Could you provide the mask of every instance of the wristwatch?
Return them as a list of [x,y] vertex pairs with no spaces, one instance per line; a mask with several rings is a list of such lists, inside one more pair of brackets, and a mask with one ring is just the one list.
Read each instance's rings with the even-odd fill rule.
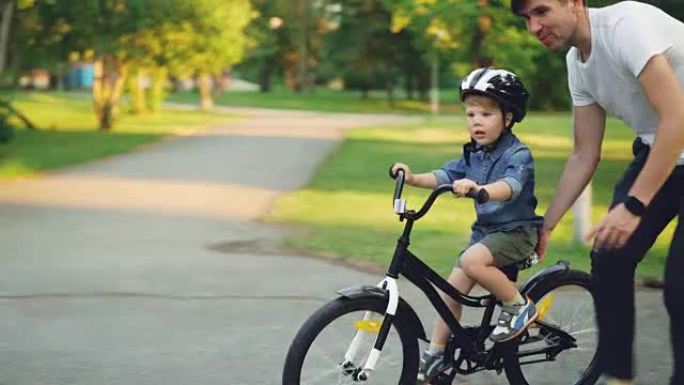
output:
[[636,197],[629,195],[624,201],[625,208],[631,213],[636,216],[641,217],[643,216],[646,210],[646,206]]

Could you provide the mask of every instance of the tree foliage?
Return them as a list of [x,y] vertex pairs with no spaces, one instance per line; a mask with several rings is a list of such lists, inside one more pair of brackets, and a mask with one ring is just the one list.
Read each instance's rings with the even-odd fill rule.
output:
[[159,93],[167,75],[182,76],[210,76],[220,72],[242,60],[245,48],[250,44],[243,33],[246,26],[255,15],[249,0],[73,0],[66,1],[35,0],[34,6],[24,11],[20,22],[21,37],[27,48],[21,55],[33,58],[45,56],[45,62],[66,63],[71,58],[85,58],[94,60],[96,76],[93,91],[95,110],[102,129],[109,129],[117,113],[119,101],[128,74],[139,78],[143,73],[153,80],[152,94]]
[[[411,99],[416,90],[421,98],[427,97],[431,65],[439,64],[442,84],[453,85],[475,67],[489,65],[506,68],[519,74],[532,91],[532,107],[546,109],[568,108],[569,103],[563,54],[549,52],[526,31],[522,20],[510,13],[510,0],[41,0],[0,0],[0,8],[12,2],[14,13],[9,57],[16,67],[42,67],[61,75],[74,59],[94,60],[100,73],[92,94],[102,128],[109,127],[117,113],[118,101],[127,79],[136,111],[156,110],[163,97],[167,77],[199,77],[203,105],[210,107],[212,103],[209,88],[211,78],[242,62],[239,71],[260,82],[262,91],[270,91],[272,78],[279,78],[297,92],[342,77],[348,87],[366,91],[372,88],[386,88],[391,101],[396,86],[403,85]],[[646,0],[681,20],[684,16],[682,0]],[[588,0],[589,6],[611,5],[616,0]],[[2,63],[2,28],[0,24],[0,68]],[[148,89],[143,89],[143,78],[152,80]]]

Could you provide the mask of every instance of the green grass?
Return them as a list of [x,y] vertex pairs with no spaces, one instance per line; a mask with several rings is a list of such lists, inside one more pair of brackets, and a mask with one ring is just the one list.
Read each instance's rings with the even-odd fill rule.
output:
[[[294,224],[303,229],[285,242],[290,247],[345,259],[370,261],[383,266],[387,265],[403,225],[391,211],[391,196],[394,184],[387,176],[387,167],[394,162],[403,161],[419,172],[435,169],[461,152],[461,145],[468,137],[462,118],[458,117],[427,118],[424,124],[399,127],[382,127],[349,131],[343,144],[320,168],[308,187],[288,195],[279,201],[269,218],[273,222]],[[469,227],[475,218],[472,202],[443,196],[428,215],[416,224],[412,237],[411,249],[444,275],[450,270],[457,254],[467,243],[470,234]],[[536,193],[540,202],[538,213],[542,215],[554,192],[572,144],[569,113],[533,113],[523,124],[515,128],[516,134],[530,146],[535,156],[536,168]],[[619,122],[610,120],[602,160],[593,182],[593,215],[595,222],[607,212],[614,184],[631,159],[631,141],[633,134]],[[544,266],[563,259],[584,270],[589,270],[588,248],[572,244],[572,219],[569,213],[555,230]],[[657,277],[661,275],[669,241],[674,230],[671,225],[661,237],[639,268],[638,274],[643,277]],[[409,187],[403,191],[411,208],[418,208],[430,191]]]
[[[227,92],[217,98],[216,103],[220,105],[248,107],[287,109],[359,113],[390,113],[423,114],[429,112],[429,103],[422,101],[405,99],[403,91],[397,91],[395,104],[391,106],[384,91],[373,90],[369,94],[368,99],[362,99],[360,91],[335,91],[325,88],[318,88],[300,93],[296,93],[282,86],[278,86],[268,93],[239,91]],[[440,97],[442,102],[441,113],[452,113],[460,111],[457,90],[442,91]],[[199,97],[196,92],[183,92],[170,95],[169,101],[188,103],[198,103]]]
[[0,93],[0,98],[8,99],[38,127],[37,131],[26,130],[20,122],[12,120],[13,126],[22,128],[16,130],[14,139],[8,143],[0,144],[0,179],[16,178],[62,167],[74,165],[116,154],[128,152],[142,145],[157,141],[168,135],[205,126],[236,118],[220,114],[216,114],[192,111],[164,110],[156,114],[138,116],[122,113],[113,130],[104,132],[98,130],[91,102],[86,95],[67,93],[16,93]]

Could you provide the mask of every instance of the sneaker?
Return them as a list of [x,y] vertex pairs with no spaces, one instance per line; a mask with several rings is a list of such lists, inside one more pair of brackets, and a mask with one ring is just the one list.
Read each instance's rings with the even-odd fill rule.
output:
[[526,303],[522,305],[503,306],[496,327],[490,335],[489,339],[496,343],[508,341],[518,336],[531,324],[537,319],[538,313],[535,305],[528,297]]
[[429,383],[436,375],[447,368],[444,358],[444,352],[437,353],[433,353],[429,350],[423,351],[419,364],[419,369],[417,377],[417,384],[421,385]]

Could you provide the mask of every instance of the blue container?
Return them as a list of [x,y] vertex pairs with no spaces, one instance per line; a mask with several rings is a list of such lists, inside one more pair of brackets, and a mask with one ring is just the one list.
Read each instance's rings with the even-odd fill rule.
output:
[[80,67],[77,71],[78,83],[80,88],[92,88],[93,84],[94,76],[94,69],[92,64],[88,64]]
[[65,88],[66,87],[70,89],[88,89],[92,88],[93,83],[94,79],[94,69],[92,64],[80,64],[74,66],[64,77]]

